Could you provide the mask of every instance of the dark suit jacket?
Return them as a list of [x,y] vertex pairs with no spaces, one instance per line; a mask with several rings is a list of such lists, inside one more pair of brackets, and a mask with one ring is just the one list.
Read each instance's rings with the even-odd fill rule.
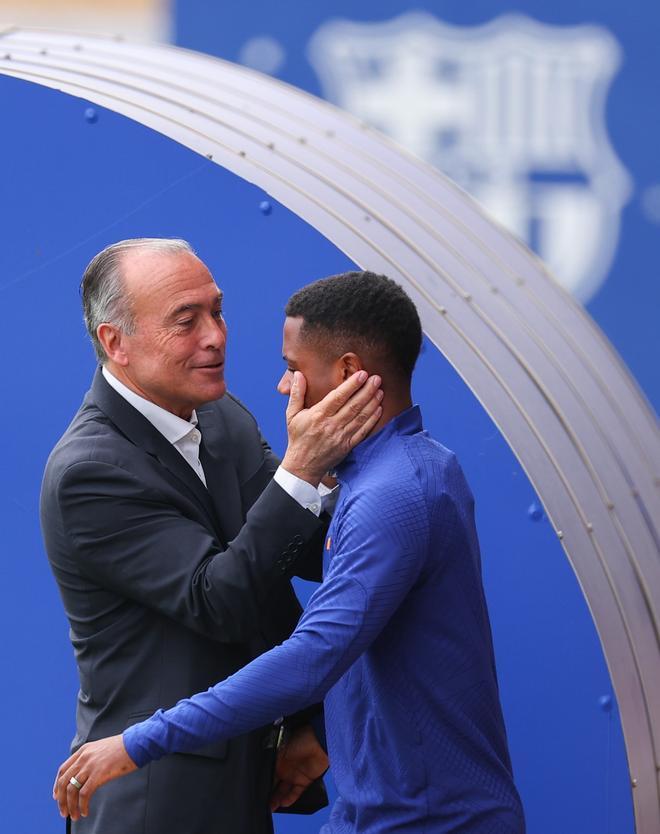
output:
[[[208,490],[177,450],[97,372],[90,393],[48,460],[41,494],[41,521],[47,552],[69,620],[80,680],[74,749],[84,742],[121,732],[126,726],[230,675],[259,653],[287,638],[301,612],[288,578],[314,549],[319,554],[324,525],[271,480],[278,463],[260,434],[253,416],[230,395],[197,410],[204,444],[200,453]],[[157,763],[101,789],[93,799],[90,817],[73,828],[98,834],[165,832],[261,832],[270,830],[261,757],[264,733],[257,733]]]

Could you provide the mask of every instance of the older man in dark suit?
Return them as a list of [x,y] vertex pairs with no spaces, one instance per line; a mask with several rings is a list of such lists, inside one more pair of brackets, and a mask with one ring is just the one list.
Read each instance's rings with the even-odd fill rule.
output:
[[[69,620],[80,679],[74,749],[84,742],[120,732],[154,711],[230,675],[260,653],[287,638],[301,613],[289,581],[291,573],[313,574],[322,536],[320,478],[374,427],[381,414],[379,380],[358,373],[312,409],[304,409],[304,382],[292,394],[287,412],[289,444],[281,466],[262,437],[250,412],[226,391],[224,376],[225,327],[221,293],[208,270],[184,241],[143,239],[115,244],[97,255],[86,270],[82,285],[85,320],[101,365],[78,413],[49,458],[42,488],[41,518],[46,547]],[[72,825],[81,834],[163,834],[265,834],[273,829],[268,804],[271,756],[267,748],[272,734],[265,728],[226,743],[215,744],[159,762],[101,789],[92,815]],[[325,768],[326,760],[310,729],[302,723],[287,762],[283,781],[297,784],[290,799]]]

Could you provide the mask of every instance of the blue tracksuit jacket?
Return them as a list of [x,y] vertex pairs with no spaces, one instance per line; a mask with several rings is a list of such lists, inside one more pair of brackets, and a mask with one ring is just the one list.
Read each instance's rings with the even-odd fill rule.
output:
[[293,635],[226,680],[125,731],[124,740],[130,757],[141,766],[170,752],[193,750],[213,740],[238,735],[324,698],[328,751],[339,796],[324,832],[335,834],[383,834],[387,832],[427,832],[431,834],[523,834],[524,822],[519,797],[514,786],[498,692],[489,623],[482,586],[479,550],[473,515],[473,498],[454,455],[424,432],[418,407],[400,414],[354,450],[337,469],[342,488],[326,543],[323,583],[313,595]]

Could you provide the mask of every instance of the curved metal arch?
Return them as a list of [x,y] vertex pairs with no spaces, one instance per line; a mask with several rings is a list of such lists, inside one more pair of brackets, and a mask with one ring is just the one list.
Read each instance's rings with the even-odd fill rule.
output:
[[0,72],[67,92],[117,111],[184,144],[267,191],[326,236],[356,262],[400,280],[417,304],[427,335],[457,369],[504,434],[538,492],[577,575],[598,629],[620,706],[632,780],[637,831],[652,834],[660,830],[660,529],[660,447],[654,415],[614,350],[580,306],[550,278],[542,264],[523,245],[485,216],[478,205],[436,170],[409,155],[349,115],[297,89],[227,62],[173,47],[129,44],[117,39],[11,27],[1,35]]

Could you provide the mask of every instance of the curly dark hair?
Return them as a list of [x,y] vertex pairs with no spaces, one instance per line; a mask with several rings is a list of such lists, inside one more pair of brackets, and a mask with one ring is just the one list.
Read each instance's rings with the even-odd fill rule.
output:
[[318,280],[304,287],[292,295],[284,309],[288,317],[303,317],[304,323],[300,331],[302,339],[319,341],[339,355],[348,351],[359,352],[360,348],[379,353],[390,368],[409,379],[412,373],[423,342],[421,324],[415,305],[400,285],[385,276],[366,271],[353,271]]

